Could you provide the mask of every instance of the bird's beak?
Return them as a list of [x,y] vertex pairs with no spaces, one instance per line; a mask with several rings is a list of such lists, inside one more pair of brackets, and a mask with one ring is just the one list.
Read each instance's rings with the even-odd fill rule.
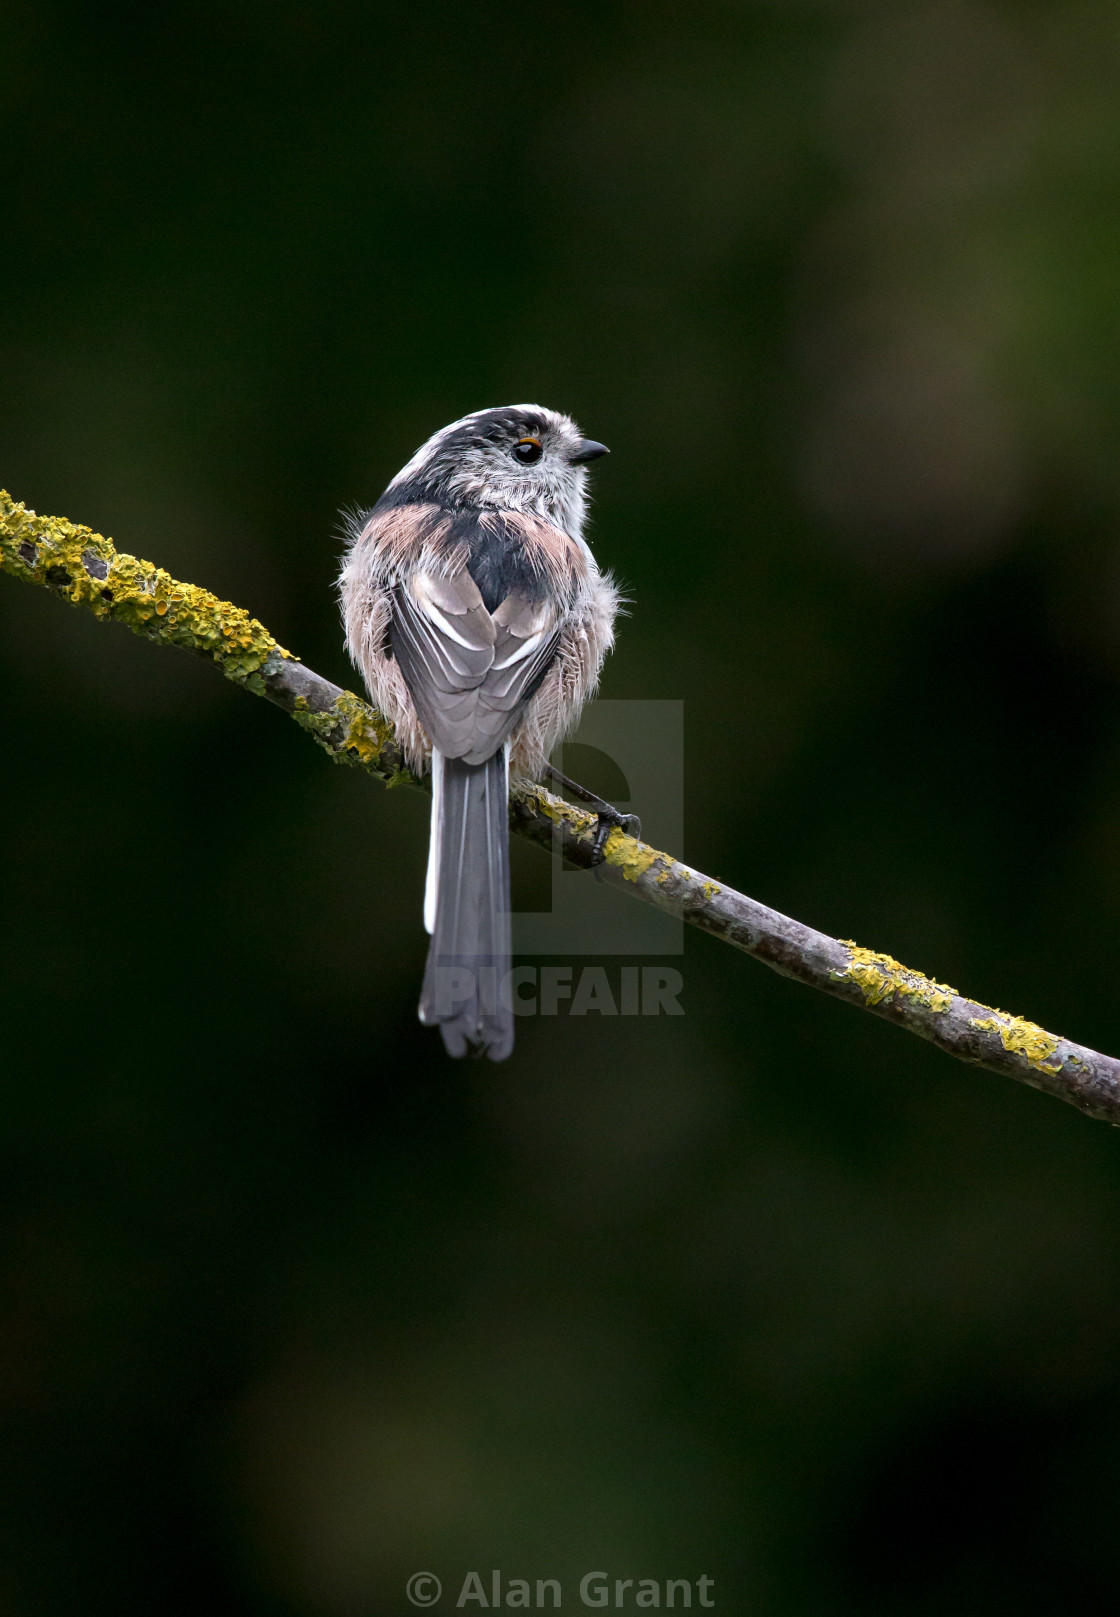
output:
[[580,465],[587,463],[610,453],[607,447],[601,443],[588,439],[581,439],[577,445],[575,452],[569,456],[570,463]]

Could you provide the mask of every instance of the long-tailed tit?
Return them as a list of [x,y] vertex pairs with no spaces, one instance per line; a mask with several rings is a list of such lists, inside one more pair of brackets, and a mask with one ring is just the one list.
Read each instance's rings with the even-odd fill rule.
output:
[[448,1053],[506,1058],[513,1047],[513,1018],[508,996],[510,942],[508,831],[509,778],[536,777],[595,689],[612,638],[619,593],[584,541],[586,464],[608,452],[562,414],[530,404],[475,412],[435,433],[394,478],[374,508],[352,519],[340,587],[348,648],[378,708],[390,719],[410,768],[432,771],[432,815],[424,917],[431,939],[420,1004],[421,1021],[439,1025]]

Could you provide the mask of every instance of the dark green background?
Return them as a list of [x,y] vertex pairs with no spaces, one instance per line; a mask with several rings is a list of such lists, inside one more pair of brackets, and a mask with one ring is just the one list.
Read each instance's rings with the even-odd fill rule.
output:
[[[715,1578],[719,1610],[772,1617],[1114,1611],[1120,1482],[1120,1153],[1107,1128],[784,981],[705,937],[687,940],[683,1019],[523,1022],[508,1066],[451,1066],[414,1020],[422,957],[423,802],[332,766],[283,717],[196,664],[0,579],[4,752],[3,1060],[0,1064],[0,1613],[369,1617],[404,1612],[406,1575],[431,1567],[454,1594],[467,1570],[564,1579],[571,1610],[580,1575]],[[6,3],[0,17],[2,484],[39,511],[65,515],[249,608],[320,672],[349,683],[333,596],[339,506],[371,500],[424,436],[471,408],[530,399],[569,410],[614,452],[597,473],[593,543],[634,597],[603,694],[685,701],[688,860],[766,901],[1100,1048],[1120,1052],[1120,34],[1108,0],[496,5]]]

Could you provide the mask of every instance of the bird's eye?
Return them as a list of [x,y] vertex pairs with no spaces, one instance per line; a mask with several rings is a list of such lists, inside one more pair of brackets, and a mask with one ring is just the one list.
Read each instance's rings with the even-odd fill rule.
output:
[[541,458],[543,451],[541,443],[536,438],[523,438],[516,443],[513,450],[513,454],[518,461],[526,465],[535,463]]

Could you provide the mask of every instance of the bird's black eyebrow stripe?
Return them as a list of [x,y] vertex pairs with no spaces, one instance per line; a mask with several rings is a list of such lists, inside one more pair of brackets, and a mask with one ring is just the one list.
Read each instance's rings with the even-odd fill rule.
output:
[[443,448],[465,448],[482,438],[489,442],[498,443],[528,435],[539,436],[546,432],[549,424],[547,418],[534,412],[523,412],[497,408],[480,416],[459,428],[445,440]]

